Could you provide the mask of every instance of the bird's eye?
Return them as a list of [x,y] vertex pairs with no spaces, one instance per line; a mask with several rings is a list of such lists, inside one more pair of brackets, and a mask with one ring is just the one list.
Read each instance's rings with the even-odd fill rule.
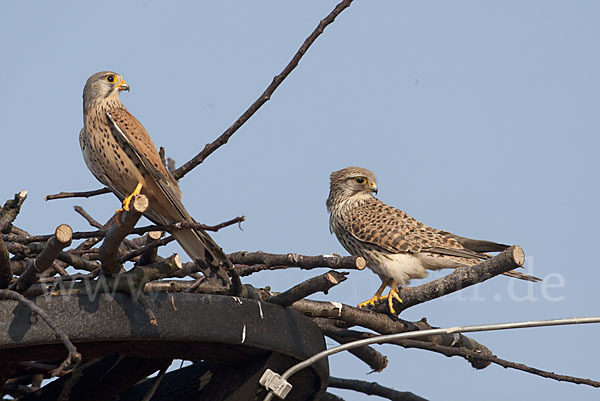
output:
[[366,178],[358,177],[360,178],[355,178],[354,181],[358,184],[364,184],[366,180],[364,179]]
[[106,81],[110,83],[113,83],[115,80],[115,76],[113,75],[109,75],[106,77]]

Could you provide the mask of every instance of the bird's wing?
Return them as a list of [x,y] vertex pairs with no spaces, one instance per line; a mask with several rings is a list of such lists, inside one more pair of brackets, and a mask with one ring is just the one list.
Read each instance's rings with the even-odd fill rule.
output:
[[386,204],[374,198],[362,202],[359,206],[350,208],[345,214],[341,223],[344,229],[360,241],[374,245],[393,253],[414,252],[426,252],[475,259],[484,259],[489,256],[464,248],[455,236],[427,226],[400,210]]
[[153,142],[142,125],[133,115],[123,108],[116,108],[110,110],[107,115],[112,124],[111,129],[113,134],[128,146],[138,158],[139,162],[144,169],[151,176],[165,196],[176,209],[182,221],[190,220],[191,217],[181,202],[181,193],[176,183],[171,177],[163,165],[159,155]]
[[[158,188],[174,208],[179,216],[179,221],[194,221],[181,202],[181,193],[175,181],[166,170],[162,162],[154,144],[141,123],[130,113],[124,108],[116,108],[110,110],[107,115],[112,124],[112,133],[130,148],[139,161],[133,160],[133,162],[148,173],[156,183]],[[205,275],[210,276],[217,274],[223,282],[228,282],[228,277],[220,266],[221,262],[227,260],[225,253],[205,231],[197,229],[184,229],[182,230],[174,230],[172,233],[185,250],[202,268]],[[173,222],[167,221],[154,211],[150,210],[147,216],[161,224],[168,224]]]
[[504,244],[483,240],[478,240],[462,237],[445,231],[441,231],[442,234],[453,237],[465,248],[477,252],[501,252],[511,246]]
[[[484,260],[492,257],[484,252],[501,251],[507,247],[506,245],[460,237],[445,231],[438,230],[427,226],[400,210],[386,204],[373,197],[359,206],[351,208],[344,214],[340,222],[343,228],[360,241],[374,245],[391,253],[420,252],[477,260]],[[542,281],[539,278],[512,270],[503,274],[508,276],[529,281]],[[447,265],[434,267],[455,267]]]

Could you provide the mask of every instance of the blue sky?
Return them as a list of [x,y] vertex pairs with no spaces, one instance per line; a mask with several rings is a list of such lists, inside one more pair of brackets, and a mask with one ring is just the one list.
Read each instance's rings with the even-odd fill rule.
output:
[[[226,145],[180,182],[186,207],[197,220],[210,224],[245,214],[244,231],[229,227],[214,236],[227,251],[256,250],[309,254],[346,253],[329,232],[325,203],[330,172],[353,164],[370,169],[378,176],[379,199],[402,209],[427,224],[466,236],[522,245],[528,258],[528,269],[546,282],[533,285],[499,277],[457,294],[406,310],[401,317],[414,321],[425,316],[432,325],[440,326],[597,315],[600,269],[596,256],[600,215],[598,211],[600,60],[597,50],[599,3],[592,1],[355,1],[313,46],[272,98]],[[119,205],[114,196],[45,202],[42,196],[64,190],[86,190],[100,187],[83,163],[77,137],[82,124],[81,95],[85,80],[94,72],[109,69],[122,73],[133,89],[120,97],[153,137],[179,165],[188,160],[226,129],[258,96],[287,63],[308,34],[335,5],[333,1],[280,2],[106,1],[4,1],[0,7],[2,170],[1,200],[25,188],[30,195],[16,224],[34,233],[49,233],[62,222],[82,231],[89,227],[71,208],[80,204],[99,220],[106,220]],[[400,390],[409,390],[430,399],[597,399],[596,389],[558,382],[495,366],[475,372],[466,361],[421,351],[378,346],[391,360],[386,371],[365,376],[369,369],[349,354],[330,358],[332,375],[377,381]],[[471,334],[500,357],[565,374],[598,379],[596,360],[581,355],[594,355],[599,327],[585,326]],[[314,298],[356,304],[371,296],[380,283],[374,274],[354,271],[347,282]],[[317,273],[292,270],[258,274],[246,282],[282,290]],[[333,390],[349,401],[363,399],[363,395]],[[175,244],[163,253],[180,249]]]

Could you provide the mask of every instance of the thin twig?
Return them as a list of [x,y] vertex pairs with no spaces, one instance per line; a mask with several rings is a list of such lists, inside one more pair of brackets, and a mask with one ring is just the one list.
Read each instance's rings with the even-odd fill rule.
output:
[[[370,346],[365,346],[354,349],[348,351],[369,366],[372,370],[372,372],[380,372],[388,365],[388,358]],[[315,318],[314,320],[322,330],[323,334],[341,344],[344,344],[355,340],[357,338],[344,336],[337,333],[340,329],[334,327],[329,319]]]
[[96,220],[85,211],[83,207],[76,205],[75,207],[74,205],[74,210],[79,214],[92,226],[99,229],[104,229],[104,226]]
[[334,377],[330,377],[329,384],[329,388],[337,388],[351,390],[369,395],[374,395],[394,401],[428,401],[425,399],[418,396],[411,392],[402,392],[382,386],[375,382],[370,382],[359,380],[347,379]]
[[[495,355],[482,353],[464,348],[451,347],[445,346],[430,342],[408,339],[392,341],[388,343],[399,345],[405,348],[415,348],[433,351],[444,355],[448,357],[459,356],[469,360],[479,360],[494,363],[505,368],[510,368],[522,371],[558,381],[562,381],[577,384],[583,384],[595,387],[600,387],[600,381],[559,374],[552,372],[539,369],[523,364],[502,359]],[[368,338],[374,335],[365,332],[362,338]]]
[[65,346],[68,352],[68,356],[55,371],[58,372],[72,368],[81,361],[82,357],[64,331],[57,326],[47,313],[33,302],[17,292],[8,289],[0,290],[0,299],[3,299],[17,301],[30,309],[33,314],[37,314],[50,328],[55,333],[56,337],[60,339]]
[[323,292],[326,294],[329,289],[347,279],[347,273],[343,273],[331,270],[331,271],[309,279],[280,294],[272,296],[269,300],[269,302],[286,307],[291,305],[295,302],[317,292]]
[[[387,343],[399,339],[406,339],[418,337],[423,337],[440,334],[451,334],[469,332],[475,332],[518,329],[522,328],[543,327],[586,324],[595,324],[600,323],[600,316],[592,316],[594,317],[572,318],[515,322],[464,326],[458,326],[426,330],[415,332],[396,333],[358,340],[322,351],[301,362],[294,365],[285,371],[281,376],[281,381],[286,381],[294,374],[306,368],[323,359],[340,352],[366,345]],[[264,399],[266,401],[271,400],[274,394],[272,389]]]
[[227,143],[231,136],[265,103],[269,100],[276,89],[296,67],[303,56],[328,25],[332,23],[339,14],[352,3],[352,0],[345,0],[336,5],[329,15],[322,19],[314,31],[309,35],[285,68],[284,68],[280,74],[276,75],[271,83],[255,102],[220,136],[214,141],[206,145],[202,151],[189,161],[176,170],[173,175],[175,179],[179,180],[186,174],[194,168],[203,162],[206,158],[220,147]]
[[164,238],[157,240],[152,241],[146,245],[138,249],[131,251],[124,255],[120,257],[119,262],[124,263],[153,249],[158,247],[163,246],[175,240],[174,236],[169,236]]
[[107,187],[99,189],[90,191],[78,192],[61,192],[57,194],[46,195],[44,199],[47,201],[56,199],[75,198],[81,197],[88,198],[94,196],[110,193],[112,192]]
[[17,216],[20,211],[22,205],[26,199],[27,195],[27,191],[24,190],[16,194],[15,194],[13,199],[6,201],[4,206],[0,210],[0,233],[5,233],[5,230],[10,227],[10,226]]

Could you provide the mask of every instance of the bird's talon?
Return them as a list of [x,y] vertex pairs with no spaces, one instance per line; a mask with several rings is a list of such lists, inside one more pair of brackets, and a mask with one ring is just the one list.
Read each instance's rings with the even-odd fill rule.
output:
[[132,200],[134,196],[139,195],[141,192],[142,187],[142,183],[138,183],[136,187],[132,193],[124,199],[122,204],[122,208],[116,211],[116,213],[120,213],[124,211],[129,211],[129,207]]
[[392,287],[390,290],[389,294],[387,296],[389,310],[392,314],[396,315],[395,308],[394,310],[393,304],[393,300],[395,299],[402,304],[402,300],[399,295],[397,291],[397,290]]

